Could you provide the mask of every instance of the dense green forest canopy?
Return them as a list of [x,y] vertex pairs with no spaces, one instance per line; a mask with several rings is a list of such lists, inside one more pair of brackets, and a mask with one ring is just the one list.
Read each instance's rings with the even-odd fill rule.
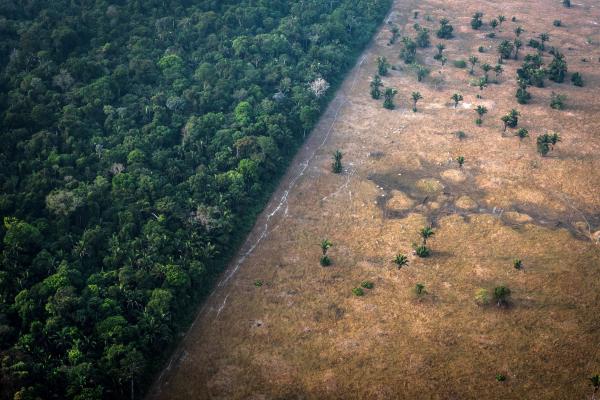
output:
[[0,0],[0,219],[0,399],[60,398],[87,399],[139,397],[171,344],[200,299],[232,253],[299,144],[315,122],[328,99],[327,87],[339,82],[390,6],[392,0]]

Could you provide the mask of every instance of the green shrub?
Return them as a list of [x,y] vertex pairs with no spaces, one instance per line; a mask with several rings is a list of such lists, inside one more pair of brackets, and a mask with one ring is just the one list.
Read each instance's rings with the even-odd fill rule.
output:
[[424,245],[420,245],[415,247],[415,251],[416,255],[422,258],[425,258],[429,256],[430,254],[430,249]]
[[326,266],[330,266],[331,264],[331,259],[326,255],[322,255],[320,259],[320,265],[325,267]]
[[461,59],[462,60],[455,60],[453,63],[454,67],[458,68],[463,69],[467,67],[467,63],[466,61]]
[[263,281],[259,279],[257,279],[256,281],[255,279],[254,286],[259,287],[263,286]]
[[361,287],[367,289],[372,289],[374,287],[374,283],[370,281],[365,281],[361,282]]
[[352,293],[356,296],[360,296],[359,297],[364,295],[364,291],[363,289],[359,287],[356,287],[352,289]]

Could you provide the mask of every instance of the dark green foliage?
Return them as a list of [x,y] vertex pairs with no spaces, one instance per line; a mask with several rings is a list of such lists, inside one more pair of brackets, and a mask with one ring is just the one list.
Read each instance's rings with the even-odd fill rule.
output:
[[390,45],[395,43],[399,36],[400,36],[399,32],[399,28],[397,26],[393,26],[391,29],[392,36],[390,37],[389,42]]
[[386,88],[384,92],[384,102],[383,104],[384,108],[391,110],[395,108],[395,105],[393,101],[394,97],[397,93],[397,90],[396,90],[392,88]]
[[414,68],[417,78],[417,79],[420,83],[430,72],[431,71],[424,66],[420,64],[416,64],[415,63]]
[[522,80],[518,78],[518,86],[516,94],[517,102],[520,104],[527,104],[531,98],[531,94],[527,91],[527,87],[526,83]]
[[413,109],[412,107],[413,112],[417,112],[417,102],[423,98],[420,92],[412,92],[411,96],[413,103]]
[[559,94],[552,92],[550,102],[550,107],[557,110],[561,110],[564,109],[567,97],[568,96]]
[[530,39],[528,43],[528,46],[533,48],[536,49],[542,49],[541,44],[538,40],[534,39]]
[[500,62],[505,59],[509,59],[511,56],[514,49],[514,44],[511,42],[507,40],[503,40],[499,45],[497,50],[500,56]]
[[540,43],[539,50],[544,51],[545,49],[545,42],[549,41],[550,39],[550,37],[548,33],[542,33],[539,35],[540,41]]
[[483,121],[482,118],[488,111],[486,107],[481,105],[479,105],[475,108],[475,112],[478,114],[478,118],[475,121],[478,126],[482,125]]
[[430,39],[429,30],[426,28],[421,27],[419,24],[415,24],[414,28],[417,32],[417,37],[416,35],[415,41],[418,47],[422,48],[426,48],[430,46]]
[[468,63],[464,60],[455,60],[453,63],[453,65],[457,68],[463,69],[466,68],[467,64]]
[[343,155],[340,150],[336,150],[333,154],[332,159],[333,157],[332,168],[332,172],[338,174],[342,172],[343,168],[341,161],[343,157]]
[[497,303],[498,307],[505,305],[508,305],[509,297],[510,299],[511,292],[509,288],[505,286],[499,286],[494,288],[494,298]]
[[378,74],[382,76],[383,76],[387,75],[389,64],[386,58],[384,57],[378,57],[377,60]]
[[469,62],[471,65],[470,71],[468,72],[472,75],[474,73],[474,69],[475,65],[479,63],[479,60],[477,56],[471,55],[469,58]]
[[582,76],[579,72],[574,72],[571,77],[571,81],[573,84],[574,85],[580,87],[584,86],[584,84]]
[[263,286],[263,281],[259,279],[257,279],[256,281],[255,279],[254,285],[255,287],[259,287]]
[[403,47],[400,53],[400,58],[403,59],[406,64],[410,64],[414,62],[416,57],[417,45],[415,41],[409,37],[403,37],[402,39]]
[[496,37],[496,32],[490,32],[486,34],[486,37],[492,39]]
[[517,259],[513,260],[513,267],[518,270],[522,269],[523,265],[522,260],[520,259]]
[[485,47],[483,46],[479,46],[478,48],[478,52],[480,53],[484,53],[485,51]]
[[558,27],[562,26],[562,24],[561,20],[554,20],[553,23],[554,26],[557,27]]
[[538,152],[543,156],[547,155],[561,139],[559,133],[553,133],[549,134],[547,133],[537,137],[536,142]]
[[425,285],[420,283],[417,283],[415,286],[414,291],[415,293],[418,297],[423,296],[427,294],[427,292],[425,288]]
[[453,26],[448,22],[450,21],[446,18],[442,18],[440,21],[440,27],[436,33],[437,37],[443,39],[451,39],[453,36]]
[[361,287],[367,289],[373,289],[374,285],[374,283],[370,281],[365,281],[361,282]]
[[571,7],[571,0],[563,0],[562,3],[564,7],[569,8]]
[[320,265],[324,267],[329,266],[332,264],[331,259],[326,255],[322,255],[320,258]]
[[504,131],[506,131],[507,127],[515,128],[518,124],[518,118],[520,114],[517,110],[513,109],[511,111],[502,117],[501,118],[501,119],[504,124]]
[[589,378],[591,385],[593,389],[593,393],[596,394],[599,390],[600,392],[600,374],[595,374]]
[[464,164],[465,160],[464,156],[458,156],[456,159],[457,163],[458,163],[460,168],[462,168]]
[[423,227],[419,232],[420,235],[423,241],[424,246],[426,244],[428,239],[433,236],[435,235],[435,230],[430,226],[426,226],[428,227]]
[[528,137],[529,137],[529,132],[528,130],[524,128],[521,128],[517,131],[516,136],[518,136],[521,140]]
[[490,22],[490,27],[495,30],[498,27],[499,23],[497,19],[492,19]]
[[462,95],[458,93],[454,93],[451,98],[451,99],[454,103],[454,108],[457,108],[459,102],[463,100],[463,96]]
[[359,287],[356,287],[352,289],[352,293],[357,297],[364,296],[364,291],[363,289]]
[[331,98],[327,88],[339,84],[389,8],[390,0],[220,1],[213,0],[7,1],[0,6],[0,125],[3,129],[0,150],[0,216],[7,218],[0,228],[0,399],[139,399],[198,305],[238,247],[299,145]]
[[483,17],[483,13],[479,12],[477,12],[472,16],[471,23],[471,27],[475,30],[479,29],[483,24],[482,17]]
[[429,256],[430,254],[430,250],[427,246],[423,245],[417,245],[419,246],[415,246],[415,253],[418,257],[423,258],[425,258]]
[[441,43],[436,44],[436,48],[438,52],[434,55],[434,59],[439,60],[441,60],[443,57],[443,50],[445,49],[445,45]]
[[393,260],[393,262],[397,265],[398,269],[399,269],[407,265],[408,265],[408,257],[403,254],[397,254]]
[[371,90],[370,93],[372,98],[375,99],[379,99],[381,96],[381,91],[380,89],[383,85],[382,81],[379,75],[375,75],[373,79],[370,83]]
[[506,376],[502,374],[496,374],[495,378],[497,382],[502,382],[506,381]]
[[517,26],[519,27],[515,28],[514,32],[517,37],[517,38],[521,36],[520,35],[525,31],[521,26]]
[[459,140],[465,139],[467,136],[465,132],[463,131],[458,131],[457,130],[456,135]]
[[529,54],[525,56],[524,63],[521,68],[517,70],[517,76],[524,84],[539,87],[544,87],[544,78],[546,77],[547,73],[546,69],[543,66],[543,62],[541,57],[538,53],[533,55]]
[[323,239],[320,244],[320,247],[322,251],[322,255],[326,255],[328,251],[333,245],[331,241],[327,239]]
[[552,61],[548,66],[547,73],[549,79],[557,83],[562,83],[566,77],[567,71],[567,63],[564,56],[560,53],[558,51],[554,51],[554,57]]

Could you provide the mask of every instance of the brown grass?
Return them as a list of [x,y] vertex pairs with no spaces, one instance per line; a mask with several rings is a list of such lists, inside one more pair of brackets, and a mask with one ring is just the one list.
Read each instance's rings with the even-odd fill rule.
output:
[[[438,22],[426,22],[424,15],[450,18],[457,36],[446,43],[449,62],[442,70],[432,56],[436,49],[419,50],[419,57],[433,72],[422,84],[397,57],[401,45],[387,46],[389,31],[386,25],[366,53],[366,62],[352,72],[297,158],[249,240],[244,252],[259,236],[267,218],[312,151],[318,152],[290,191],[286,204],[269,221],[268,234],[241,265],[237,273],[211,296],[170,367],[156,384],[151,397],[158,399],[365,399],[427,398],[436,399],[498,399],[502,398],[581,399],[592,395],[588,377],[600,371],[600,248],[585,236],[600,229],[600,103],[597,94],[600,83],[600,25],[600,7],[595,0],[578,0],[572,9],[563,9],[559,1],[533,0],[481,1],[397,1],[390,18],[404,32],[414,36],[412,10],[420,10],[419,23],[435,30]],[[495,47],[504,38],[513,38],[516,25],[525,27],[524,41],[548,30],[553,44],[566,54],[570,71],[581,71],[587,85],[583,88],[549,82],[545,89],[532,89],[533,103],[522,106],[515,101],[515,72],[521,62],[507,61],[499,83],[482,90],[469,86],[470,76],[450,63],[473,54],[495,65]],[[383,78],[385,85],[398,88],[397,108],[390,112],[369,97],[369,81],[376,70],[375,58],[383,54],[400,69]],[[514,291],[510,308],[476,306],[473,295],[478,288],[492,289],[502,283]],[[472,31],[468,22],[474,11],[483,11],[485,21],[502,13],[508,17],[496,39],[483,38],[485,31]],[[522,141],[502,134],[501,115],[515,107],[523,113],[520,126],[528,128],[533,137]],[[418,229],[434,221],[437,234],[429,241],[434,255],[424,260],[412,255],[411,244],[419,240]],[[535,136],[550,131],[559,131],[564,139],[547,158],[536,155]],[[319,267],[319,241],[327,236],[333,243],[331,267]],[[339,176],[330,172],[331,152],[339,147],[344,153],[345,172]],[[557,112],[548,107],[551,91],[568,95],[567,110]],[[411,255],[410,266],[398,271],[390,261],[398,251]],[[352,296],[351,289],[367,279],[376,285],[362,297]],[[485,104],[489,111],[481,128],[474,125],[476,104]],[[418,89],[423,95],[418,114],[411,111],[410,93]],[[429,294],[419,301],[412,292],[416,282],[424,283]],[[455,92],[463,93],[464,103],[454,110],[449,97]],[[512,259],[522,258],[524,270],[514,270]],[[459,170],[454,158],[465,156],[465,166]],[[319,147],[339,112],[325,146]],[[462,129],[468,137],[461,141],[453,134]],[[498,372],[507,376],[507,382],[495,382]],[[561,19],[564,27],[554,28],[552,20]],[[491,50],[483,54],[476,52],[480,44]],[[266,282],[261,288],[252,285],[257,278]]]

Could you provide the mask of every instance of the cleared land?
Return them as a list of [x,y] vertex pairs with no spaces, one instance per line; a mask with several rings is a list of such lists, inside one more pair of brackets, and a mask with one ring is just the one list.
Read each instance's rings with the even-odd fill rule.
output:
[[[390,25],[386,23],[338,92],[329,109],[296,158],[234,264],[205,305],[172,362],[156,384],[151,399],[394,398],[532,398],[557,399],[590,398],[592,390],[588,378],[600,370],[600,249],[593,236],[600,228],[600,5],[594,0],[580,0],[568,10],[558,1],[397,1],[388,19],[406,35],[414,36],[414,22],[435,31],[441,18],[448,17],[456,36],[444,42],[449,63],[443,68],[433,58],[436,48],[419,49],[418,60],[432,70],[422,83],[398,57],[402,43],[388,45]],[[497,63],[496,47],[502,39],[513,39],[515,26],[524,27],[523,42],[548,31],[550,43],[565,53],[570,71],[583,73],[584,88],[547,81],[546,88],[532,88],[533,102],[519,106],[514,98],[516,70],[531,48],[521,48],[521,61],[507,60],[498,83],[481,90],[469,85],[468,69],[454,68],[452,61],[476,55],[484,62]],[[383,78],[384,86],[397,88],[396,109],[391,112],[369,96],[369,81],[376,74],[376,57],[385,55],[397,68]],[[492,289],[502,283],[513,291],[510,308],[476,306],[473,295],[478,288]],[[527,128],[532,137],[521,141],[510,131],[503,135],[500,117],[514,107],[523,114],[518,126]],[[412,243],[419,241],[418,230],[432,222],[437,234],[429,242],[434,254],[423,260],[412,255]],[[544,159],[536,153],[535,137],[546,132],[560,132],[563,141]],[[330,238],[332,267],[319,266],[320,240]],[[331,174],[331,153],[338,148],[344,153],[344,173]],[[507,16],[494,39],[487,38],[489,19],[501,14]],[[551,91],[567,95],[566,110],[554,110],[549,107]],[[475,11],[484,12],[485,27],[477,32],[468,23]],[[375,284],[363,297],[353,296],[351,289],[367,279]],[[489,108],[481,127],[474,126],[475,106],[481,104]],[[390,262],[396,253],[409,254],[409,265],[399,270]],[[410,94],[417,89],[423,96],[417,113],[411,112]],[[415,299],[414,284],[423,283],[429,294],[422,300]],[[450,97],[458,91],[465,100],[454,110]],[[512,268],[515,257],[523,260],[523,270]],[[459,168],[454,158],[465,156],[465,167]],[[497,373],[507,376],[504,382],[496,382]],[[465,131],[465,139],[456,138],[456,131]],[[555,19],[562,20],[562,27],[552,26]],[[432,35],[433,46],[440,41]]]

